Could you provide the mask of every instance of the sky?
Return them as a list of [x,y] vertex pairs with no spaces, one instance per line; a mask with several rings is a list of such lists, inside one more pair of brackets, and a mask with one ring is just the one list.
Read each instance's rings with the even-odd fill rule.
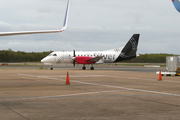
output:
[[[6,50],[11,49],[14,51],[36,52],[51,51],[49,50],[55,51],[70,50],[97,51],[106,50],[125,46],[125,45],[134,33],[139,33],[140,36],[138,48],[138,53],[141,54],[159,53],[180,54],[180,14],[174,7],[171,0],[100,0],[70,0],[70,4],[68,24],[67,29],[61,33],[57,33],[29,35],[7,36],[0,37],[0,50]],[[54,30],[61,29],[63,24],[67,1],[68,0],[0,0],[0,32],[24,31],[43,30]]]

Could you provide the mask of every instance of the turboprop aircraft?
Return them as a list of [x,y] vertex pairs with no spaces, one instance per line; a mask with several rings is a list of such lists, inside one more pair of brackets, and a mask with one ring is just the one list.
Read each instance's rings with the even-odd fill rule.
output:
[[0,32],[0,36],[4,36],[17,35],[33,34],[48,33],[57,33],[62,32],[66,29],[67,25],[68,18],[69,6],[70,1],[68,0],[67,5],[65,16],[63,25],[62,29],[58,30],[45,30],[31,31],[24,31],[10,32]]
[[172,0],[173,3],[177,11],[180,12],[180,0]]
[[87,64],[91,64],[93,66],[89,69],[94,70],[93,64],[108,63],[113,63],[118,62],[124,60],[128,60],[136,57],[137,56],[136,52],[137,52],[138,43],[140,34],[134,34],[127,43],[124,47],[115,49],[108,50],[102,51],[78,51],[78,52],[74,50],[75,51],[57,51],[53,52],[49,55],[41,60],[42,63],[49,64],[51,65],[50,69],[53,70],[53,64],[70,63],[74,65],[74,66],[77,64],[83,64],[83,65],[82,69],[84,70],[86,69],[85,65]]

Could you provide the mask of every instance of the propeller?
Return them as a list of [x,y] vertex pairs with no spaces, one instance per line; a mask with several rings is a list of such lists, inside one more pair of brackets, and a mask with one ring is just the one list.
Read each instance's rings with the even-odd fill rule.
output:
[[75,49],[73,52],[74,61],[73,59],[73,66],[75,67],[76,60],[75,59],[76,55],[75,54]]

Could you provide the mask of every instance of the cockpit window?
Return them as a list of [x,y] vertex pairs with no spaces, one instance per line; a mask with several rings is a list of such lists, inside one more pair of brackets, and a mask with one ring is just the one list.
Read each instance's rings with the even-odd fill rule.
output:
[[51,56],[57,56],[57,54],[49,54],[48,56],[50,57]]

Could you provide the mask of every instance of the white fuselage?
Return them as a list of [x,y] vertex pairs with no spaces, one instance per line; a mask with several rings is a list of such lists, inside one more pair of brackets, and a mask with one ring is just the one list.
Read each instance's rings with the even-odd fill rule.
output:
[[[105,51],[90,51],[92,52],[88,51],[77,51],[75,54],[76,58],[78,56],[91,57],[104,56],[100,60],[96,62],[96,64],[105,63],[113,63],[118,57],[122,49],[123,48],[118,48],[120,49],[116,49]],[[63,63],[72,63],[73,59],[74,59],[73,52],[74,51],[55,51],[57,52],[53,52],[49,55],[41,60],[42,63],[54,63],[58,64]]]

